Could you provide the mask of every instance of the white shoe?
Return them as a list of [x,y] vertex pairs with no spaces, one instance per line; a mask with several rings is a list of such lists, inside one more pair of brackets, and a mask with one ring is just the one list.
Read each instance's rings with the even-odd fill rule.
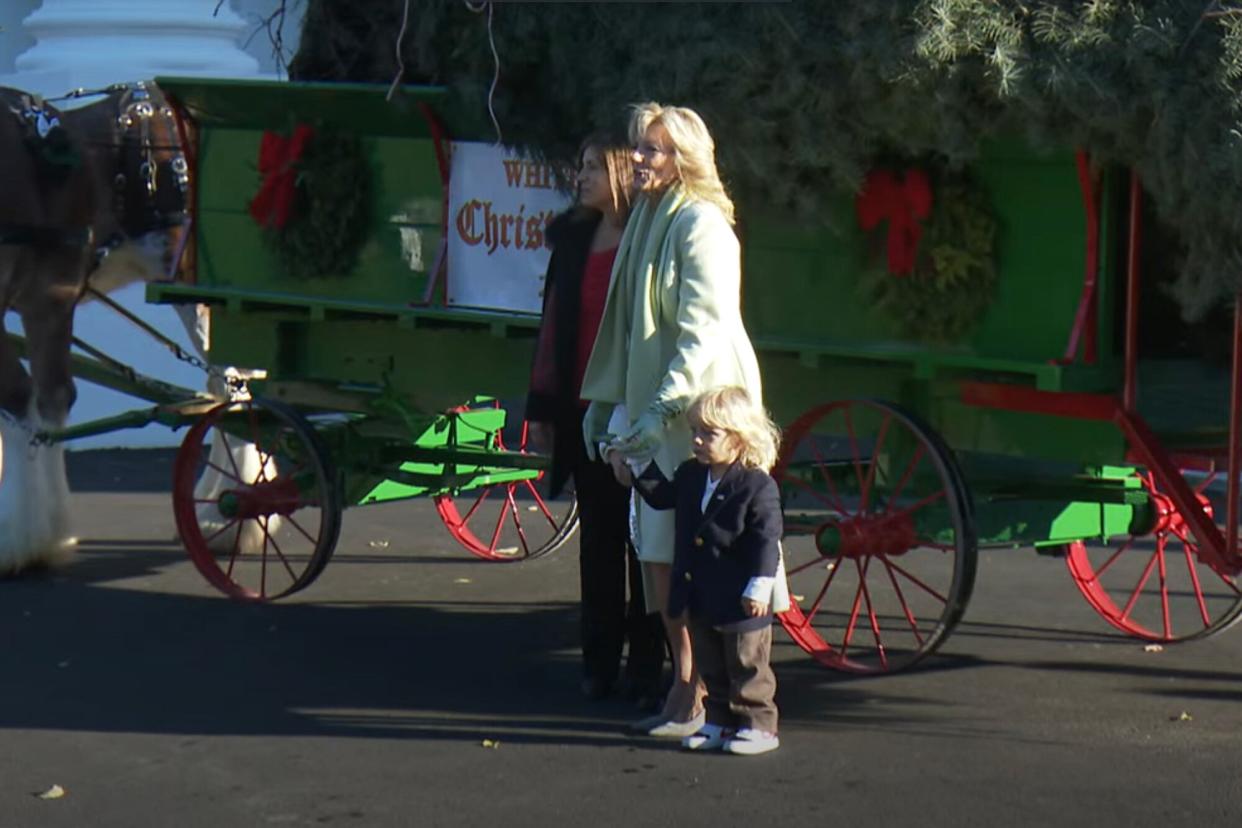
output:
[[704,725],[696,732],[682,739],[682,748],[691,751],[708,751],[721,749],[727,740],[732,735],[732,731],[721,726],[709,723]]
[[697,716],[687,721],[682,722],[670,720],[656,726],[647,731],[649,736],[668,738],[681,738],[689,736],[700,730],[705,724],[705,712],[700,712]]
[[779,747],[779,739],[775,733],[749,728],[741,728],[729,739],[723,744],[723,750],[728,753],[739,755],[754,755],[769,752]]

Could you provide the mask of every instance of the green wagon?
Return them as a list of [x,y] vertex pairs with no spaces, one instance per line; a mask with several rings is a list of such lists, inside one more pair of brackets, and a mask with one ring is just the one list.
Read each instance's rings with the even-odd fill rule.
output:
[[[927,207],[896,201],[908,214],[860,224],[862,200],[844,192],[828,225],[742,203],[743,311],[761,360],[766,403],[786,429],[777,467],[786,510],[785,558],[795,605],[780,621],[799,645],[830,668],[883,673],[909,666],[934,651],[961,618],[972,590],[979,547],[1030,547],[1064,559],[1079,590],[1106,621],[1129,635],[1165,643],[1222,631],[1242,614],[1242,589],[1238,587],[1239,363],[1140,359],[1141,187],[1125,170],[1095,169],[1080,152],[1042,152],[999,140],[966,173],[930,174],[930,213],[976,205],[989,222],[973,247],[931,231]],[[342,507],[424,495],[434,496],[458,538],[486,558],[528,558],[563,543],[575,524],[573,500],[547,501],[536,494],[543,458],[526,450],[521,418],[498,402],[522,398],[538,319],[534,315],[450,307],[435,288],[440,259],[426,256],[418,268],[402,257],[401,232],[418,234],[424,250],[436,249],[448,230],[446,142],[473,136],[454,119],[442,89],[404,88],[397,106],[378,87],[166,79],[158,83],[178,108],[190,149],[194,195],[189,280],[149,285],[149,301],[210,306],[213,363],[263,370],[248,399],[217,405],[169,403],[158,416],[190,427],[178,458],[174,500],[179,529],[196,564],[213,584],[234,597],[266,600],[306,587],[332,554]],[[255,166],[264,130],[287,131],[302,121],[355,137],[372,172],[373,221],[349,271],[312,278],[287,273],[245,209],[258,181]],[[887,273],[876,240],[928,224],[918,256],[970,256],[990,276],[977,290],[913,301],[902,318],[877,299],[910,273]],[[269,465],[249,472],[214,463],[234,484],[205,498],[193,491],[212,435],[259,444]],[[945,303],[975,306],[975,320],[952,335],[920,336],[919,300],[929,316]],[[244,554],[217,541],[240,522],[255,522],[266,534],[262,550]],[[224,516],[224,528],[200,517],[204,505]]]

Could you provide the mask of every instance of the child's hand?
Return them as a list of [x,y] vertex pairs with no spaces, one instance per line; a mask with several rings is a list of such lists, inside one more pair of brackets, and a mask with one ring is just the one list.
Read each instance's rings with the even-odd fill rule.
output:
[[750,598],[742,597],[741,602],[743,610],[748,617],[759,617],[767,614],[768,610],[768,604],[756,601]]
[[605,454],[605,458],[611,467],[615,478],[620,485],[627,487],[631,487],[633,478],[631,470],[624,456],[621,452],[614,448],[609,448]]

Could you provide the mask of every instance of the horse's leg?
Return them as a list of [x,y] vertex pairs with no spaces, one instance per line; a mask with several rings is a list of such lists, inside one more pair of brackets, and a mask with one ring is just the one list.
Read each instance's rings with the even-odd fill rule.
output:
[[76,398],[76,389],[71,370],[70,354],[72,343],[75,294],[61,293],[61,298],[51,297],[21,312],[26,333],[34,394],[34,403],[31,414],[36,415],[40,425],[58,428],[65,424],[70,409]]
[[[28,419],[35,431],[64,427],[76,394],[70,359],[74,312],[80,283],[72,275],[85,273],[86,262],[82,251],[75,248],[62,248],[45,253],[47,272],[70,275],[52,283],[30,301],[24,302],[20,311],[27,338],[33,397]],[[50,563],[63,556],[76,541],[70,536],[69,489],[66,476],[63,443],[32,446],[30,453],[30,492],[42,502],[31,505],[30,524],[39,529],[42,559]]]
[[[13,416],[0,418],[4,463],[0,475],[0,574],[10,574],[31,566],[55,564],[63,559],[72,545],[69,530],[68,488],[65,474],[63,446],[34,445],[31,437],[42,427],[63,425],[75,393],[69,370],[69,351],[73,312],[72,292],[52,290],[48,299],[41,298],[31,307],[20,307],[32,373],[27,377],[6,339],[3,344],[4,356],[0,360],[0,375],[13,384],[4,388],[5,409]],[[54,272],[42,256],[23,257],[22,267],[39,274]],[[57,296],[69,296],[67,301],[54,301]],[[63,256],[50,256],[50,260],[67,259]]]

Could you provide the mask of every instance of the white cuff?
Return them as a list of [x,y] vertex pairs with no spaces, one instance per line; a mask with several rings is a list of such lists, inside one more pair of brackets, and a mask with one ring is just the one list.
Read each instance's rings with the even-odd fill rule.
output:
[[775,577],[755,576],[750,579],[743,593],[743,597],[764,604],[770,604],[775,584]]

